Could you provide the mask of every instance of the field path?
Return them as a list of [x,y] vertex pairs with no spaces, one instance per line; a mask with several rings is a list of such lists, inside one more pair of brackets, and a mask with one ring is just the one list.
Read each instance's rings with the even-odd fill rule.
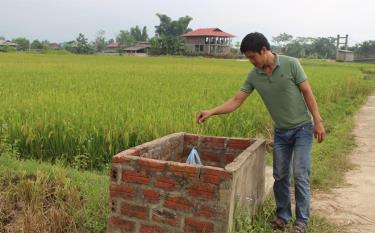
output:
[[312,211],[344,227],[344,232],[367,233],[375,233],[375,93],[369,96],[367,102],[356,115],[354,132],[356,144],[359,146],[353,152],[350,157],[351,161],[356,165],[356,168],[346,173],[345,178],[345,184],[341,187],[335,188],[329,193],[325,193],[317,192],[313,194],[312,203]]

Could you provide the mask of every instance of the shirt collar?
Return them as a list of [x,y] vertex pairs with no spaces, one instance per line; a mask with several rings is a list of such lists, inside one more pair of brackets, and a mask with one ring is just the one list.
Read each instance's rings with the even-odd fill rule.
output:
[[[274,66],[273,71],[278,67],[280,66],[279,56],[275,53],[271,53],[275,56],[274,60],[275,58],[275,68]],[[266,74],[261,68],[255,67],[256,72],[259,74]]]

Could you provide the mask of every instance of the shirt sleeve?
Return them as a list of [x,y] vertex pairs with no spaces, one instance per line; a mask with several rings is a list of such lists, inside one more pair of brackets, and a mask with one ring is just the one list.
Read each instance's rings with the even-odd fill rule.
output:
[[254,90],[254,87],[250,81],[251,73],[250,73],[242,85],[240,89],[240,91],[242,91],[249,94]]
[[298,59],[296,59],[292,62],[291,67],[291,69],[293,77],[295,84],[299,84],[304,81],[307,80],[307,77],[303,69],[303,68]]

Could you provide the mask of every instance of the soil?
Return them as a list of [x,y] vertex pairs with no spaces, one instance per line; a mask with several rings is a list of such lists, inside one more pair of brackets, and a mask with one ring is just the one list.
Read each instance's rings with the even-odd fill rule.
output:
[[354,133],[357,148],[351,153],[350,158],[356,169],[351,170],[345,174],[345,182],[342,186],[332,189],[329,193],[325,192],[317,192],[313,193],[313,197],[311,202],[312,208],[312,212],[321,216],[325,217],[329,220],[343,227],[343,232],[368,233],[375,233],[375,93],[369,96],[367,102],[356,115]]

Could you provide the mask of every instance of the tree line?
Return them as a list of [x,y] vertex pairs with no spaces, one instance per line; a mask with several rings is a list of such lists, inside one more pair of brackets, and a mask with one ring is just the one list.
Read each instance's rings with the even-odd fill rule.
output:
[[[310,37],[294,37],[291,35],[286,33],[282,33],[277,36],[272,37],[272,50],[277,51],[290,56],[301,58],[333,59],[335,59],[336,55],[337,37],[320,37],[316,38]],[[353,52],[355,56],[360,57],[375,57],[375,40],[369,40],[357,44],[353,46],[349,46],[347,49]],[[340,47],[340,49],[344,49],[344,47]]]
[[[189,25],[193,18],[189,16],[180,17],[176,20],[172,20],[168,15],[156,13],[156,15],[159,19],[160,23],[155,28],[155,35],[149,38],[146,26],[141,28],[138,26],[132,27],[128,30],[122,30],[117,34],[115,38],[107,39],[103,30],[98,31],[94,40],[90,42],[83,33],[79,33],[76,39],[68,42],[62,43],[62,48],[72,53],[85,54],[89,54],[103,52],[107,45],[114,43],[118,44],[117,52],[121,52],[124,48],[132,46],[139,42],[149,42],[151,46],[150,53],[155,55],[164,54],[176,55],[177,54],[185,54],[184,38],[180,36],[192,30]],[[336,53],[336,37],[320,37],[316,38],[310,37],[295,37],[286,33],[282,33],[272,38],[272,50],[278,52],[291,56],[301,58],[335,59]],[[35,40],[31,42],[25,38],[16,38],[11,41],[18,44],[17,50],[25,51],[30,50],[47,50],[51,48],[51,43],[46,40],[43,41]],[[364,57],[375,57],[375,40],[369,40],[347,48],[354,52],[355,56]],[[230,52],[238,54],[239,42],[237,42]],[[0,39],[6,39],[1,36]]]
[[[80,54],[90,54],[104,51],[109,44],[117,43],[119,46],[116,52],[121,52],[124,48],[132,46],[139,42],[149,42],[151,45],[151,53],[156,54],[181,54],[184,49],[184,41],[181,35],[192,30],[188,26],[192,19],[190,16],[181,17],[177,20],[173,20],[166,14],[156,14],[160,21],[160,25],[155,26],[155,36],[149,38],[146,25],[141,29],[138,25],[127,30],[121,30],[116,37],[107,40],[105,36],[105,31],[103,30],[98,31],[95,37],[94,41],[89,41],[87,37],[82,33],[79,33],[75,40],[62,43],[60,48],[70,52]],[[22,37],[11,40],[17,44],[17,50],[21,51],[36,50],[46,50],[51,49],[51,43],[46,40],[43,41],[35,40],[31,42],[26,38]],[[8,47],[7,51],[14,50],[12,47]],[[0,37],[0,39],[5,39],[4,37]]]

